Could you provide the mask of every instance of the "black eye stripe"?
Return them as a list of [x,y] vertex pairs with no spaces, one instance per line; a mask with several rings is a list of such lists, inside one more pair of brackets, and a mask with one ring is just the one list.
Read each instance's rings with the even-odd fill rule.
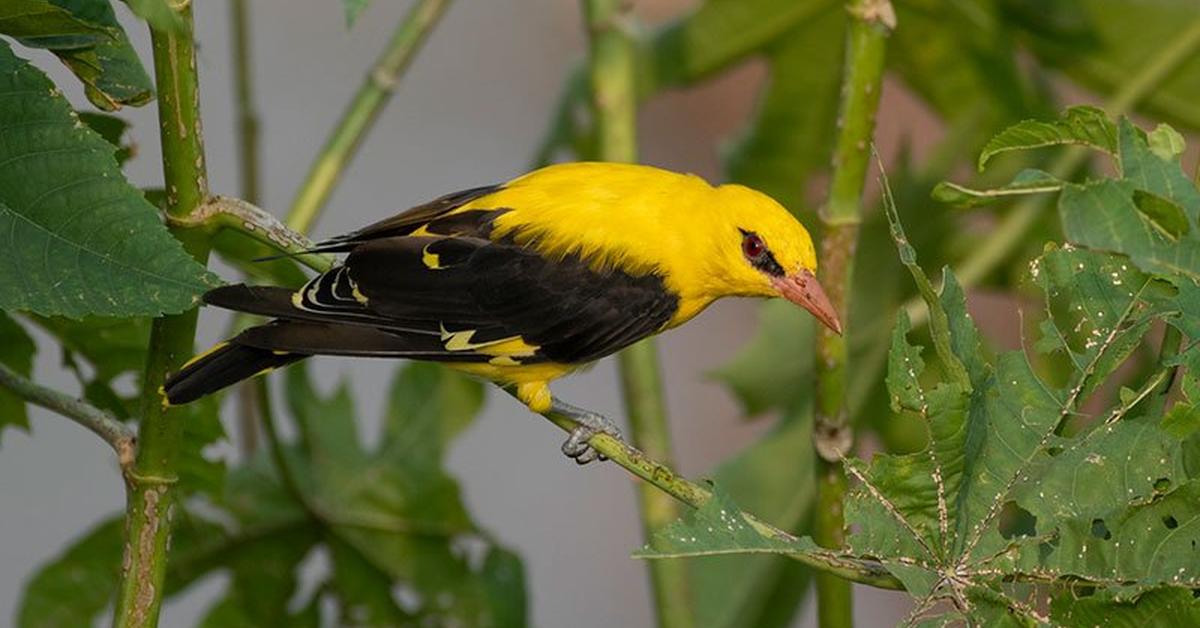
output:
[[764,240],[754,232],[746,229],[739,228],[742,237],[754,236],[758,238],[762,244],[764,253],[749,261],[753,267],[769,275],[776,277],[781,277],[785,275],[785,272]]

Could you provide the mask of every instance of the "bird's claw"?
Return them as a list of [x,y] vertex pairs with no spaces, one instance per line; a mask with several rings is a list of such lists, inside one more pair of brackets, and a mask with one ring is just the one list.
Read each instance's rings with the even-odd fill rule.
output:
[[577,426],[562,445],[562,452],[581,466],[597,460],[604,461],[608,458],[590,446],[590,440],[599,433],[607,434],[619,440],[623,439],[621,432],[617,426],[604,416],[592,413],[587,413],[576,417]]

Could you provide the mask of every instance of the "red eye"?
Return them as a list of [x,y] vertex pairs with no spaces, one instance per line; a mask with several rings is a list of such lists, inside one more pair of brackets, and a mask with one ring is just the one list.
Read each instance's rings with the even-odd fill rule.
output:
[[757,235],[753,233],[746,233],[743,238],[742,247],[744,255],[749,259],[753,261],[759,259],[766,251],[766,247],[761,238]]

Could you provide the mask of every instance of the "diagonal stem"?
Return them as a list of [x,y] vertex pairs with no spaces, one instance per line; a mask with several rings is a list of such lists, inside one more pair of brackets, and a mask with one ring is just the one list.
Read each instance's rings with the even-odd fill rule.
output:
[[116,454],[122,469],[129,467],[134,461],[136,439],[133,431],[109,413],[70,395],[39,385],[20,375],[3,364],[0,364],[0,387],[7,389],[26,401],[59,414],[86,428],[98,436],[111,446]]
[[371,128],[382,108],[386,105],[405,70],[449,4],[449,0],[420,0],[409,12],[394,32],[391,39],[343,115],[307,174],[303,185],[293,202],[286,221],[289,227],[303,233],[310,229],[366,134]]

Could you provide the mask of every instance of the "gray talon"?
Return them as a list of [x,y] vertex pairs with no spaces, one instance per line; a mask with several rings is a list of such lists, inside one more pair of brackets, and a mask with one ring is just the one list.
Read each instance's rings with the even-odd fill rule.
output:
[[555,400],[554,411],[569,417],[577,423],[576,427],[562,446],[562,452],[582,465],[598,460],[603,461],[608,459],[589,445],[591,438],[597,434],[604,433],[622,441],[622,435],[620,429],[611,421],[602,415],[577,408],[568,404]]

